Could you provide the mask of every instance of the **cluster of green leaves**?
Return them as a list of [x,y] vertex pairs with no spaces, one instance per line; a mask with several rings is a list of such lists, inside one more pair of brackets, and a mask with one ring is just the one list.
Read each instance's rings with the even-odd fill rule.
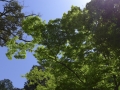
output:
[[[44,70],[42,70],[35,68],[26,74],[26,78],[30,81],[29,85],[36,85],[33,90],[103,90],[119,90],[120,82],[120,68],[119,47],[119,35],[120,37],[119,30],[120,27],[119,22],[119,12],[120,0],[91,0],[82,11],[79,7],[72,6],[68,13],[64,13],[62,17],[54,20],[50,20],[47,24],[38,17],[34,17],[32,16],[25,19],[22,24],[24,32],[33,37],[33,41],[26,43],[22,43],[25,48],[22,47],[20,42],[16,47],[14,42],[12,48],[14,47],[15,51],[11,51],[10,48],[7,54],[10,57],[15,54],[16,51],[17,50],[21,52],[20,55],[24,53],[25,50],[34,50],[35,44],[37,46],[35,51],[34,51],[34,55],[40,65],[44,67]],[[16,39],[11,39],[7,44],[7,46],[11,45],[10,43],[16,41]],[[43,84],[39,81],[44,81],[44,84]],[[22,58],[19,55],[18,58]]]
[[44,71],[44,69],[42,68],[39,67],[41,66],[36,66],[34,67],[33,67],[30,73],[26,74],[26,78],[27,76],[28,78],[27,84],[26,82],[24,88],[26,90],[42,90],[40,89],[45,90],[54,90],[55,86],[56,87],[55,83],[55,79],[53,75],[48,72],[50,72],[50,68],[49,68]]

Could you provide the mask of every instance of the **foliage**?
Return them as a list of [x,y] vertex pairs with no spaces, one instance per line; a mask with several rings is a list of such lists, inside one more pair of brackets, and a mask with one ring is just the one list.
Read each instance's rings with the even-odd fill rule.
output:
[[[21,27],[21,22],[25,15],[21,12],[22,8],[24,7],[19,4],[18,3],[18,2],[14,0],[6,1],[2,0],[2,2],[6,2],[4,6],[3,7],[3,11],[0,12],[0,26],[1,24],[0,29],[0,46],[5,46],[5,43],[11,38],[15,37],[16,36],[20,36],[18,37],[22,38],[23,31],[22,31],[20,27]],[[0,1],[1,3],[1,0]]]
[[119,57],[120,49],[120,36],[119,38],[120,34],[120,16],[119,18],[120,12],[120,1],[118,0],[92,0],[91,2],[86,5],[86,9],[90,12],[88,12],[89,16],[89,27],[92,27],[89,30],[93,32],[94,36],[95,44],[97,48],[98,51],[101,52],[107,57],[111,56],[111,51],[115,53],[117,57]]
[[2,1],[4,5],[3,6],[3,11],[0,11],[0,46],[3,47],[1,46],[6,46],[6,42],[15,37],[18,36],[18,39],[23,41],[25,42],[29,42],[29,40],[27,40],[22,36],[25,34],[23,30],[22,29],[22,20],[27,17],[30,16],[32,16],[36,14],[24,15],[26,14],[22,12],[22,10],[24,6],[21,5],[18,1],[14,0],[0,0],[1,3]]
[[[120,84],[120,60],[118,52],[119,52],[119,42],[118,44],[119,38],[115,36],[119,36],[119,23],[119,17],[114,15],[119,15],[119,4],[120,6],[119,0],[91,0],[82,11],[79,7],[73,6],[71,8],[68,12],[63,14],[62,18],[58,18],[54,20],[51,20],[47,23],[46,23],[36,16],[30,16],[23,20],[22,24],[22,28],[24,32],[31,36],[33,40],[31,42],[19,43],[16,45],[15,40],[16,42],[17,38],[10,39],[7,43],[9,49],[7,55],[10,59],[18,50],[18,54],[17,58],[22,58],[18,55],[26,54],[25,50],[34,51],[34,55],[40,65],[44,67],[44,70],[35,68],[25,75],[28,80],[28,84],[34,86],[33,88],[36,90],[103,90],[119,90]],[[12,51],[9,46],[13,42],[11,47],[16,49]],[[40,82],[45,80],[44,85]],[[26,57],[21,57],[24,58]]]
[[14,87],[11,80],[7,79],[3,79],[5,80],[0,80],[0,90],[22,90],[24,89],[16,88]]
[[[55,86],[54,82],[53,84],[54,80],[53,75],[52,75],[48,73],[47,72],[48,69],[47,68],[45,73],[44,70],[45,69],[41,66],[33,66],[29,74],[26,74],[26,78],[28,75],[29,78],[27,82],[25,84],[24,89],[27,90],[38,90],[42,89],[45,90],[43,89],[48,90],[53,90]],[[47,80],[47,84],[46,82]]]
[[0,90],[13,90],[13,86],[11,81],[8,79],[3,79],[5,80],[0,80]]

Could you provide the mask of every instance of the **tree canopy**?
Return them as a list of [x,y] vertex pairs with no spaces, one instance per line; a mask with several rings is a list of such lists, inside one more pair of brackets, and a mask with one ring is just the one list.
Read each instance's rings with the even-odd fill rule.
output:
[[5,80],[0,80],[0,90],[12,90],[13,88],[12,82],[8,79],[3,79]]
[[[29,85],[33,85],[34,90],[119,90],[120,84],[120,56],[119,54],[120,50],[119,39],[120,18],[119,16],[120,12],[119,8],[120,4],[120,0],[91,0],[82,11],[78,6],[72,6],[68,12],[63,14],[62,18],[58,18],[54,20],[51,20],[47,23],[37,16],[31,16],[23,19],[22,24],[22,28],[24,32],[28,35],[33,36],[31,42],[21,42],[17,44],[15,43],[18,38],[17,36],[9,40],[6,44],[8,48],[8,53],[6,54],[10,60],[13,56],[16,58],[25,58],[26,52],[27,51],[35,52],[33,54],[38,61],[38,62],[45,70],[35,68],[25,75],[29,81]],[[40,81],[45,80],[44,86]]]
[[0,80],[0,90],[22,90],[24,89],[16,88],[14,87],[12,83],[13,82],[8,79],[3,79],[5,80]]
[[3,11],[0,12],[0,46],[5,46],[7,41],[11,38],[15,37],[16,36],[20,36],[18,37],[22,38],[23,31],[19,29],[22,29],[20,28],[21,26],[21,22],[24,17],[24,13],[21,12],[21,11],[23,7],[20,5],[19,5],[17,1],[13,0],[8,1],[2,0],[2,1],[0,0],[0,2],[6,2],[4,6],[3,7]]
[[6,46],[6,42],[15,37],[18,36],[18,39],[21,40],[25,42],[30,42],[24,38],[23,39],[23,34],[25,37],[24,33],[25,34],[23,30],[22,29],[22,20],[27,17],[30,16],[32,16],[36,14],[32,14],[26,15],[26,14],[22,12],[22,9],[25,7],[18,2],[19,1],[13,0],[0,0],[0,2],[3,2],[3,11],[0,11],[0,45],[1,47]]

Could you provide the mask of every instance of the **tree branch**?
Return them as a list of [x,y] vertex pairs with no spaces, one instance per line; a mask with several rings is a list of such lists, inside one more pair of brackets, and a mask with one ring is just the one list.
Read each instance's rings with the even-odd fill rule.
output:
[[70,71],[77,77],[80,82],[84,83],[79,77],[77,73],[73,70],[70,68],[65,64],[61,62],[55,61],[65,67]]
[[1,1],[7,2],[11,2],[13,0],[7,1],[9,0],[0,0]]
[[118,90],[119,84],[118,82],[117,84],[116,75],[113,75],[114,82],[115,86],[114,90]]
[[[79,77],[77,73],[65,64],[62,62],[57,61],[56,55],[54,59],[57,63],[59,63],[60,64],[66,68],[73,73],[80,82],[84,83]],[[51,53],[53,53],[52,50]],[[50,56],[50,58],[51,58],[51,57]],[[53,59],[53,58],[52,57],[52,59]]]

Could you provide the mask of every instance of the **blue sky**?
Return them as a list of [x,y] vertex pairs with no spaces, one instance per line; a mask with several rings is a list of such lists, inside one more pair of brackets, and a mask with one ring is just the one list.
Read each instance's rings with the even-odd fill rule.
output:
[[[18,0],[21,4],[25,6],[23,10],[24,13],[27,14],[31,14],[32,12],[35,13],[39,13],[41,16],[42,20],[46,20],[47,23],[50,19],[61,18],[64,12],[66,12],[70,9],[72,5],[82,7],[80,8],[84,8],[85,4],[90,1],[91,0]],[[3,47],[0,47],[0,57],[1,55],[0,60],[0,80],[6,79],[10,79],[13,83],[14,87],[23,88],[24,84],[24,83],[26,80],[26,79],[21,77],[21,75],[23,75],[28,72],[29,72],[33,65],[37,65],[37,60],[33,57],[31,53],[27,53],[27,58],[22,60],[19,59],[19,60],[13,58],[12,60],[8,60],[5,54],[7,52],[7,48]],[[2,9],[2,5],[0,1],[0,12]]]

